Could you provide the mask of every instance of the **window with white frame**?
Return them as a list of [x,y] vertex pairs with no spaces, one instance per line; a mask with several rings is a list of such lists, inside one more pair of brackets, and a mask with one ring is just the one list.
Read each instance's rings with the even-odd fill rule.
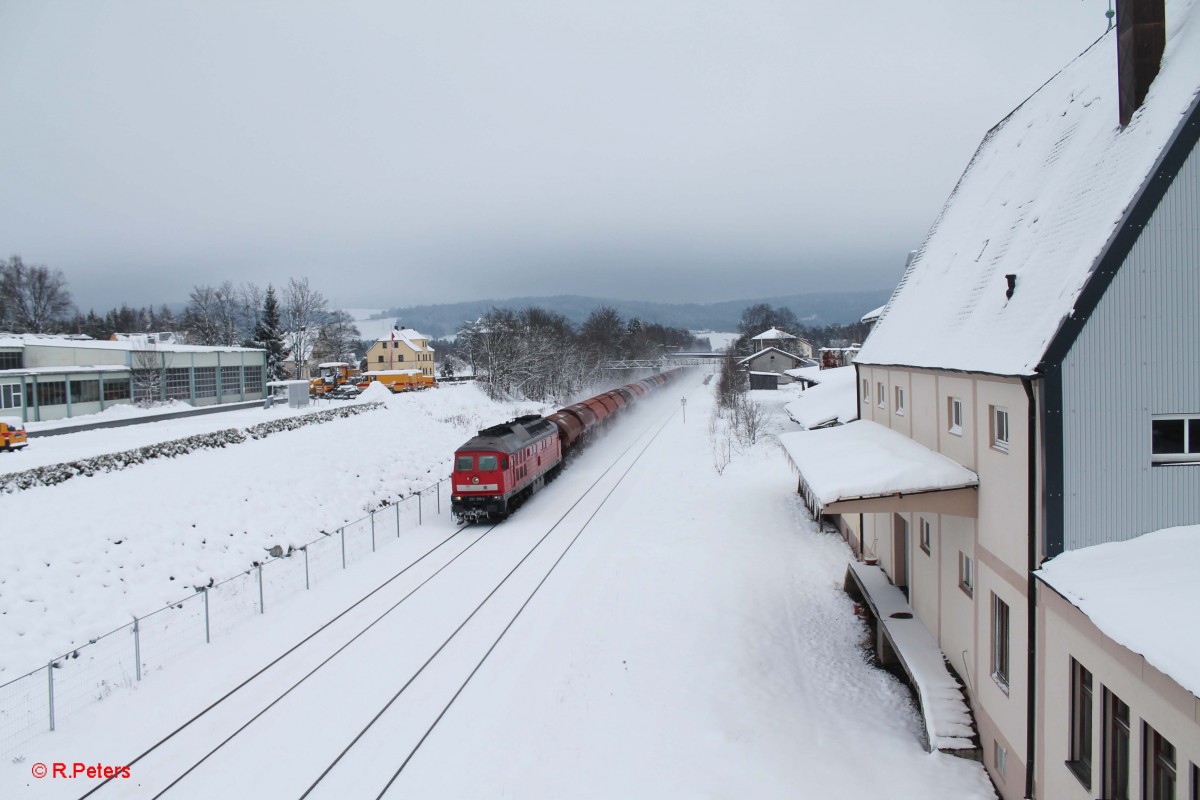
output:
[[1006,693],[1009,689],[1010,681],[1010,610],[1008,604],[992,592],[991,598],[992,624],[991,673],[993,678]]
[[216,367],[197,367],[194,372],[195,390],[195,394],[197,398],[210,398],[216,396],[217,379],[216,378]]
[[921,549],[927,554],[931,554],[931,523],[926,519],[922,517],[919,523],[919,536]]
[[1003,783],[1006,771],[1007,753],[1006,748],[1002,746],[999,740],[994,740],[993,753],[993,763],[998,776]]
[[166,398],[171,399],[188,400],[191,396],[191,377],[189,368],[168,368],[166,372]]
[[863,401],[868,403],[870,402],[870,398],[869,381],[866,379],[862,379],[862,397]]
[[897,414],[902,415],[905,413],[905,396],[904,389],[899,386],[894,386],[895,404],[895,409]]
[[950,397],[948,400],[948,432],[957,435],[962,435],[963,427],[963,404],[961,399],[956,397]]
[[1091,790],[1092,756],[1092,740],[1093,700],[1092,673],[1071,657],[1069,690],[1070,710],[1069,745],[1067,766],[1086,789]]
[[961,551],[959,551],[959,587],[969,596],[973,595],[974,580],[973,569],[973,559],[969,556]]
[[879,408],[886,408],[886,386],[881,382],[877,384],[877,404]]
[[1009,448],[1010,437],[1009,416],[1007,409],[1000,406],[991,406],[991,444],[993,448],[1000,451],[1007,452]]
[[11,408],[20,408],[23,406],[22,397],[22,386],[19,384],[7,384],[0,387],[0,408],[10,409]]
[[1153,463],[1196,462],[1200,461],[1200,415],[1155,415],[1151,422],[1152,444],[1152,459]]

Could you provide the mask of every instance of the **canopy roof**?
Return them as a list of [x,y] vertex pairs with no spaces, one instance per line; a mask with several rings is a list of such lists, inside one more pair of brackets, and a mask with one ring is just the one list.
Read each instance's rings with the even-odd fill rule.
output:
[[800,474],[800,489],[814,514],[829,513],[864,513],[894,511],[925,511],[976,517],[978,477],[975,472],[897,432],[873,422],[860,420],[842,426],[782,434],[780,439],[791,462]]

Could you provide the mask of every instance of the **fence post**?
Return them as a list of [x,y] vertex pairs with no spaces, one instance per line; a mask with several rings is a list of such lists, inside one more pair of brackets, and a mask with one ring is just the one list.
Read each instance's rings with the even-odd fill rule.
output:
[[205,623],[206,643],[211,643],[210,615],[209,590],[207,586],[203,588],[204,597]]
[[55,731],[54,696],[53,661],[49,661],[47,666],[48,674],[48,688],[49,710],[49,727],[50,731]]
[[370,513],[371,533],[372,548],[372,552],[376,551],[375,522],[375,512],[373,509]]
[[421,492],[417,492],[418,506],[418,513],[419,525],[423,525],[422,502],[422,497]]
[[395,504],[396,514],[396,533],[398,539],[400,535],[400,502],[398,499]]
[[308,554],[307,545],[301,548],[304,553],[306,586],[306,590],[310,590],[309,565],[309,558]]
[[437,509],[438,516],[441,512],[440,507],[440,485],[441,481],[440,480],[435,484],[436,488]]
[[346,567],[345,538],[344,531],[344,526],[339,529],[340,532],[341,542],[342,559],[343,569],[347,568]]
[[136,678],[139,682],[142,679],[141,672],[140,647],[140,631],[138,618],[134,615],[133,631],[135,647],[135,656]]
[[265,613],[262,570],[262,564],[260,563],[257,567],[259,591],[260,597],[260,615]]

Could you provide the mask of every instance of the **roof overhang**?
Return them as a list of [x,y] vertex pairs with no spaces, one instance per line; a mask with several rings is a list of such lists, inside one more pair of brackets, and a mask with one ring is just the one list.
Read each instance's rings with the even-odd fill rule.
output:
[[780,439],[791,463],[800,475],[798,489],[814,515],[855,513],[906,512],[940,513],[973,518],[978,514],[978,477],[975,472],[895,431],[871,421],[854,421],[841,426],[783,434]]

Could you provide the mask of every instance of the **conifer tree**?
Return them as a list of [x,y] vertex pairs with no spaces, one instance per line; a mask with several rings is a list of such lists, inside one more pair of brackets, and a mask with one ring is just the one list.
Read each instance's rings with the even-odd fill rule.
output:
[[266,349],[266,372],[268,381],[282,380],[287,376],[283,363],[288,356],[289,350],[280,333],[280,313],[277,299],[272,286],[268,286],[260,319],[254,331],[254,345]]

